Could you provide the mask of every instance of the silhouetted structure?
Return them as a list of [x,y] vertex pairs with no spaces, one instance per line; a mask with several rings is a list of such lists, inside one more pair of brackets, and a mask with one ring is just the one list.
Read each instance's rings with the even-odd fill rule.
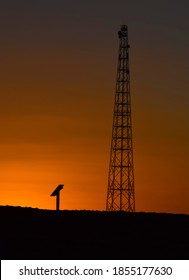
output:
[[130,79],[129,60],[128,29],[126,25],[122,25],[121,29],[118,33],[119,41],[119,49],[118,62],[117,75],[115,99],[114,110],[112,134],[110,158],[109,170],[108,185],[106,208],[107,211],[115,211],[117,210],[131,212],[135,211],[134,177],[133,162],[132,128],[131,115]]
[[63,188],[64,185],[58,185],[58,186],[53,192],[51,195],[52,196],[56,196],[56,210],[59,210],[60,200],[60,192]]

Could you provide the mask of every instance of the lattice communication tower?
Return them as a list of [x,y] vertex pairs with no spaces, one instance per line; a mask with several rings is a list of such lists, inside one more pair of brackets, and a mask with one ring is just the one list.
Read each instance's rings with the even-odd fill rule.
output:
[[120,31],[118,31],[119,43],[118,65],[117,70],[116,90],[115,97],[113,121],[112,135],[110,157],[108,184],[106,207],[106,211],[121,211],[134,212],[135,210],[134,178],[133,157],[132,131],[131,110],[130,82],[129,59],[128,27],[126,25],[122,25]]

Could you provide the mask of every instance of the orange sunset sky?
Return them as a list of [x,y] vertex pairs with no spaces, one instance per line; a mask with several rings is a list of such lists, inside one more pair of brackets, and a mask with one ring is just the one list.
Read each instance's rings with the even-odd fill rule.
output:
[[189,49],[189,1],[181,1],[138,1],[108,0],[52,1],[18,1],[10,0],[0,4],[0,128],[0,205],[9,205],[55,209],[55,199],[49,196],[56,186],[61,183],[65,185],[61,195],[61,209],[80,209],[105,210],[113,112],[118,46],[117,32],[122,24],[128,24],[129,33],[132,109],[136,211],[183,213],[189,214],[189,90],[189,79],[188,75],[189,65],[188,53]]

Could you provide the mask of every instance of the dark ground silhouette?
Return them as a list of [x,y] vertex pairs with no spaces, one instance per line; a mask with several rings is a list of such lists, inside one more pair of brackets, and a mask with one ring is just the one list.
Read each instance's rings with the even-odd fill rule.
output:
[[0,235],[0,259],[103,259],[189,259],[189,215],[152,213],[133,213],[117,212],[83,211],[57,211],[5,206],[0,206],[0,213],[1,224]]

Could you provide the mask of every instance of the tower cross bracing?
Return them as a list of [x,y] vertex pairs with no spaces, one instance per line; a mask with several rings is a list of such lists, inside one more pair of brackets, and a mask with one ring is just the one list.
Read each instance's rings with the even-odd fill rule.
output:
[[135,210],[134,178],[133,157],[132,129],[131,110],[130,81],[129,58],[129,49],[130,47],[128,41],[128,27],[123,24],[118,32],[119,44],[118,61],[117,72],[116,87],[114,109],[112,133],[110,157],[108,181],[108,186],[106,206],[106,211],[121,211],[134,212]]

